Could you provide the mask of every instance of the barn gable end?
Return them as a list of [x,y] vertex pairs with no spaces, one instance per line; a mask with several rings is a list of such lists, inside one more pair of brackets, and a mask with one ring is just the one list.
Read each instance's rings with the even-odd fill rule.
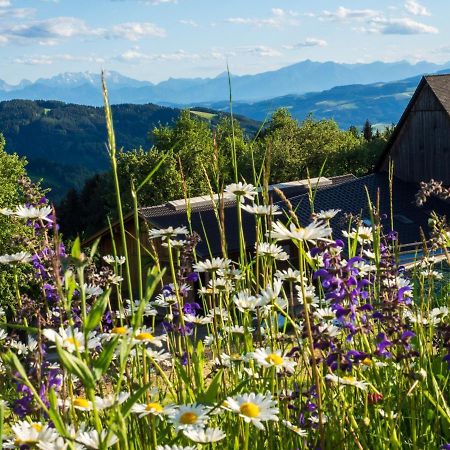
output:
[[385,151],[377,169],[386,170],[390,158],[394,164],[394,172],[399,179],[408,182],[428,181],[432,178],[450,186],[450,75],[440,75],[438,76],[427,76],[422,79],[414,95],[404,113]]

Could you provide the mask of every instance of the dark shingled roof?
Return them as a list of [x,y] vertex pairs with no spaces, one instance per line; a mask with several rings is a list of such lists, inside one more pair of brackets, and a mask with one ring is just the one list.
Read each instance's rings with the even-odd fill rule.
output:
[[450,77],[449,73],[444,75],[430,75],[424,77],[426,81],[432,90],[443,107],[447,112],[450,116]]
[[[344,219],[346,214],[359,215],[363,219],[370,220],[370,213],[368,205],[368,194],[372,203],[376,204],[379,197],[380,211],[385,217],[382,223],[386,232],[390,231],[390,192],[388,175],[384,173],[375,173],[337,186],[329,187],[318,190],[315,197],[314,208],[316,212],[329,209],[341,209],[341,213],[336,216],[331,222],[334,232],[334,238],[342,238],[341,229],[347,229],[348,222]],[[428,238],[428,219],[432,211],[450,216],[450,204],[444,202],[432,197],[423,207],[417,207],[415,203],[415,196],[420,186],[416,184],[404,182],[394,177],[392,189],[392,202],[394,217],[394,230],[398,232],[400,244],[408,244],[421,241],[421,229]],[[303,223],[308,223],[311,216],[311,211],[308,198],[304,194],[293,203],[298,215]]]
[[[373,203],[379,194],[381,213],[387,215],[383,222],[386,232],[390,231],[390,205],[389,182],[387,174],[383,173],[376,173],[358,179],[347,177],[337,181],[334,185],[318,188],[315,194],[315,212],[330,209],[341,209],[341,213],[332,221],[335,238],[342,238],[341,230],[348,228],[348,223],[345,219],[346,214],[360,215],[362,219],[370,219],[368,204],[367,191]],[[436,199],[430,199],[422,209],[415,206],[415,195],[418,189],[418,185],[394,179],[393,190],[394,228],[399,234],[400,244],[407,244],[421,241],[421,228],[427,235],[429,214],[433,210],[441,214],[450,214],[450,205]],[[209,254],[209,248],[213,255],[221,254],[219,226],[213,210],[209,207],[193,210],[191,217],[192,229],[200,235],[203,241],[196,247],[200,254],[205,256]],[[159,207],[143,208],[142,214],[153,226],[164,228],[171,226],[187,226],[186,212],[180,211],[169,214],[165,211],[156,212]],[[238,225],[236,205],[227,205],[224,210],[227,245],[230,253],[237,252],[239,244],[238,235]],[[311,211],[308,193],[302,192],[295,195],[288,196],[302,223],[306,225],[311,221]],[[247,248],[252,248],[255,241],[255,221],[253,216],[243,211],[243,227]],[[284,208],[284,203],[274,199],[274,203]],[[153,211],[149,216],[149,210]]]

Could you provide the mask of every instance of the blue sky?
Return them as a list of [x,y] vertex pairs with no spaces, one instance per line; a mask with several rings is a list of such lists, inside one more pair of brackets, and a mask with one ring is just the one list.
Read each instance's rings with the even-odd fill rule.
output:
[[172,77],[212,77],[224,71],[228,60],[232,73],[241,74],[255,73],[275,69],[306,59],[320,61],[359,62],[408,60],[412,62],[423,60],[438,62],[450,62],[450,0],[316,0],[312,1],[296,0],[68,0],[0,0],[0,78],[10,83],[15,83],[24,78],[33,80],[69,71],[87,71],[114,70],[134,78],[156,82]]

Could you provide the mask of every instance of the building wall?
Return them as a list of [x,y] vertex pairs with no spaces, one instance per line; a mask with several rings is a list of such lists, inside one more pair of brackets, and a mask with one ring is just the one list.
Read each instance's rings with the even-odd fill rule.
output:
[[443,181],[445,185],[450,185],[450,119],[448,114],[443,108],[429,86],[425,84],[391,148],[390,156],[394,163],[394,174],[399,178],[408,182],[416,182],[434,180]]

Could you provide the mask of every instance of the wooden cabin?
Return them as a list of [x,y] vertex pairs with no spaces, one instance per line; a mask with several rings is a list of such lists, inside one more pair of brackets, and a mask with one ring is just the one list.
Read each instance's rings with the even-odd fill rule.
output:
[[442,181],[444,185],[450,185],[450,74],[448,75],[432,75],[423,77],[401,118],[377,166],[375,171],[386,171],[389,164],[389,160],[393,160],[395,176],[403,181],[417,183],[431,179]]

